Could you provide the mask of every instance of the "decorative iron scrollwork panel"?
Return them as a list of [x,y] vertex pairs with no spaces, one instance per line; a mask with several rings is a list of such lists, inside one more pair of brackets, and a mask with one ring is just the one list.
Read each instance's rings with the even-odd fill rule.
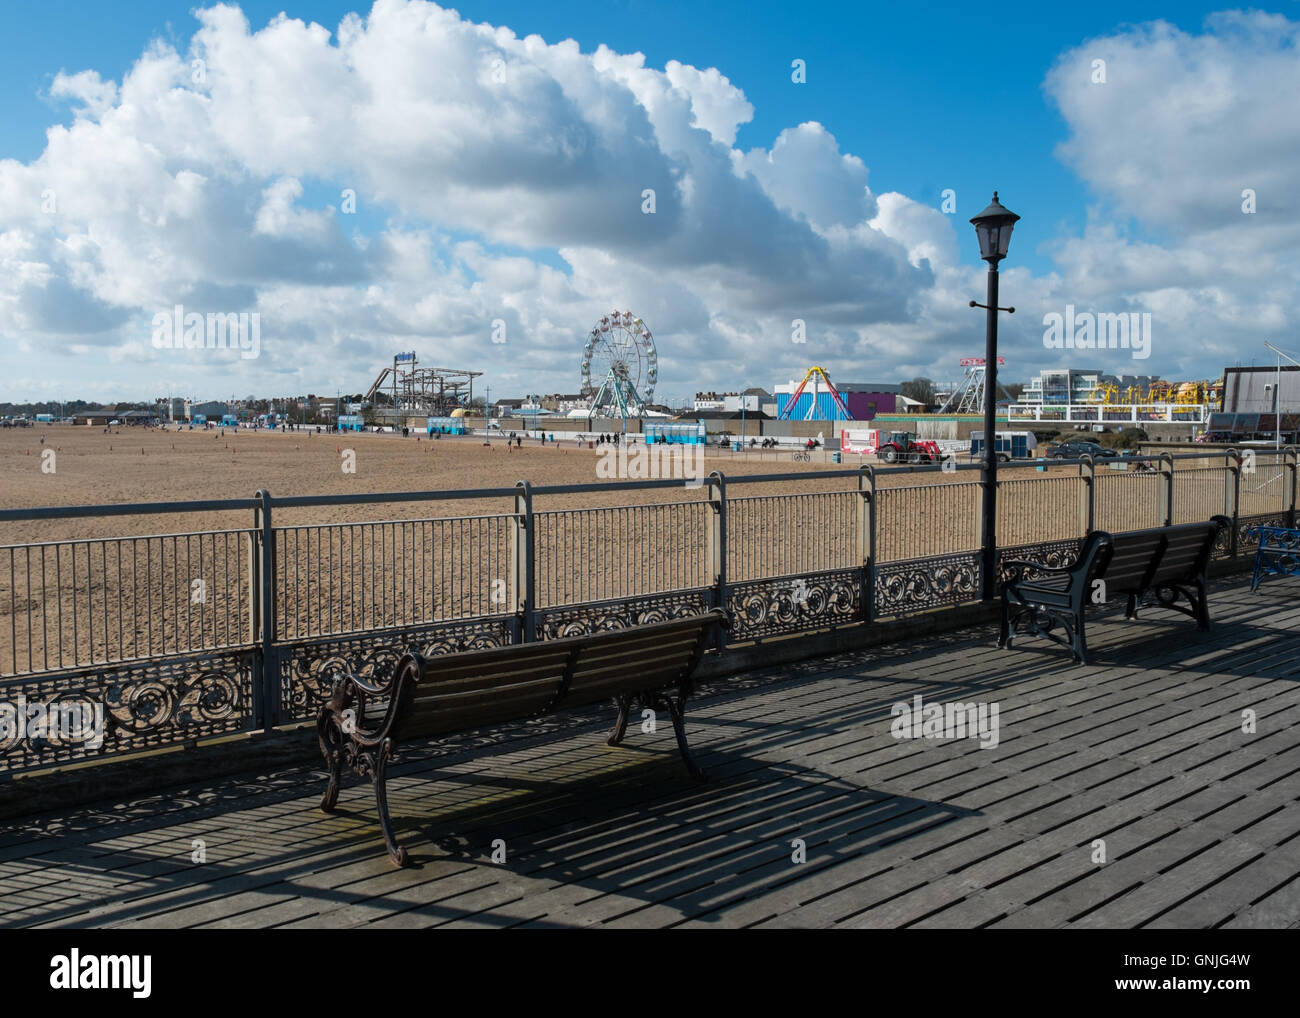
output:
[[880,616],[902,615],[918,611],[979,599],[981,569],[978,552],[966,553],[879,564],[875,571],[875,615]]
[[[1253,554],[1257,551],[1260,539],[1255,529],[1262,526],[1287,529],[1288,525],[1284,512],[1274,514],[1264,514],[1240,517],[1237,522],[1238,536],[1237,550],[1239,555]],[[1225,544],[1231,537],[1226,529],[1221,536]],[[1216,540],[1216,554],[1219,548]]]
[[170,658],[147,663],[92,670],[7,682],[0,688],[0,772],[12,772],[142,750],[255,728],[252,690],[254,654],[250,650]]
[[711,608],[709,589],[701,589],[555,609],[538,611],[537,639],[547,640],[621,629],[656,623],[703,613]]
[[[1082,541],[1075,539],[1066,540],[999,549],[998,562],[997,589],[1000,591],[1002,584],[1006,581],[1008,572],[1006,563],[1012,560],[1040,563],[1045,567],[1060,568],[1071,565],[1078,557]],[[1038,578],[1042,574],[1032,569],[1025,569],[1022,578],[1027,579]]]
[[395,666],[405,652],[415,652],[427,658],[470,650],[504,647],[514,642],[515,618],[498,616],[469,622],[449,623],[384,631],[341,638],[314,640],[280,647],[281,721],[314,720],[321,706],[330,698],[335,683],[346,675],[358,677],[363,685],[373,690],[376,701],[382,700],[386,689],[391,685]]
[[859,570],[847,570],[806,576],[776,578],[737,584],[728,588],[727,608],[731,617],[728,637],[732,640],[746,640],[765,636],[818,629],[862,620]]

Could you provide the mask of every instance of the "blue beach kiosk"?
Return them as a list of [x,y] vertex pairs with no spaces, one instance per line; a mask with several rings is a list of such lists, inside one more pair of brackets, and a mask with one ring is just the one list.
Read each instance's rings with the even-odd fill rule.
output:
[[679,423],[647,424],[645,428],[645,444],[671,444],[702,445],[706,443],[705,423],[700,422]]

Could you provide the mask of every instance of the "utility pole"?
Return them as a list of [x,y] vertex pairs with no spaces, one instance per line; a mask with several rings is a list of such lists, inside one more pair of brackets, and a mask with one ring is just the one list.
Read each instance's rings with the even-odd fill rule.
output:
[[1300,361],[1276,347],[1266,340],[1264,345],[1278,355],[1275,388],[1275,448],[1280,450],[1282,427],[1281,378],[1281,358],[1285,357],[1294,364],[1300,367]]

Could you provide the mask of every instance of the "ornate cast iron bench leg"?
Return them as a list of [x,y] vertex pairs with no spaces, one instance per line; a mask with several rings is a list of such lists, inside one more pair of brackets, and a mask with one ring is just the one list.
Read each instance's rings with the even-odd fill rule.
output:
[[[667,709],[671,718],[680,755],[687,770],[693,779],[703,782],[707,780],[707,776],[694,761],[686,737],[684,725],[684,710],[685,696],[647,695],[639,696],[639,701],[643,706],[655,710]],[[625,735],[633,700],[632,696],[619,696],[617,699],[619,711],[613,730],[607,741],[608,746],[616,746],[621,742]]]
[[1202,631],[1208,631],[1212,628],[1208,609],[1208,596],[1207,585],[1203,579],[1198,578],[1195,586],[1193,610],[1198,627]]
[[397,866],[402,867],[408,863],[408,853],[396,842],[386,800],[386,768],[393,756],[391,739],[385,738],[375,749],[367,749],[357,743],[352,734],[345,730],[343,720],[351,699],[344,687],[336,686],[333,696],[322,708],[318,716],[317,726],[319,743],[329,768],[329,781],[321,800],[321,809],[328,813],[335,808],[339,794],[343,767],[347,766],[359,775],[370,779],[374,789],[379,822],[389,855]]
[[617,696],[618,713],[613,730],[607,740],[607,746],[618,746],[625,736],[628,723],[631,700],[629,696]]
[[317,725],[319,745],[327,763],[329,776],[327,788],[322,796],[320,807],[324,812],[332,812],[336,805],[340,789],[342,771],[344,764],[343,744],[346,739],[337,720],[342,709],[341,690],[336,684],[333,697],[319,710]]
[[388,852],[394,864],[400,868],[407,865],[409,858],[406,849],[398,844],[393,831],[386,798],[386,768],[392,753],[392,744],[390,739],[384,739],[375,757],[371,777],[375,792],[378,817]]
[[1072,635],[1072,648],[1079,664],[1088,665],[1084,617],[1082,609],[1074,620],[1074,631]]
[[341,784],[342,756],[338,750],[326,751],[326,757],[329,768],[329,778],[327,788],[322,796],[320,807],[326,813],[332,812],[336,806]]
[[682,760],[692,778],[702,783],[707,780],[707,776],[698,766],[694,760],[687,742],[684,725],[684,698],[678,697],[666,697],[667,705],[673,722],[676,739]]

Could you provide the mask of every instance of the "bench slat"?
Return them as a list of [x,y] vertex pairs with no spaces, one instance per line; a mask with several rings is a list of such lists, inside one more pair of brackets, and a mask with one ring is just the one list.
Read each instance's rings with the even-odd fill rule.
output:
[[[630,652],[621,647],[600,647],[579,655],[566,699],[597,689],[601,697],[623,691],[650,689],[670,684],[680,677],[694,652],[698,639],[697,635],[689,639],[679,639],[664,647],[661,641],[650,650],[636,646]],[[417,687],[412,703],[410,724],[417,724],[428,714],[442,710],[458,710],[467,705],[485,704],[493,700],[533,702],[540,695],[544,704],[559,691],[564,672],[563,661],[560,666],[517,671],[508,675],[498,673],[469,680],[424,682]]]
[[505,684],[534,676],[558,675],[562,673],[575,643],[587,643],[580,652],[580,660],[597,660],[610,655],[634,659],[638,656],[668,648],[693,648],[698,643],[701,626],[696,625],[689,627],[674,627],[670,630],[613,641],[601,638],[616,635],[620,632],[552,641],[537,645],[548,649],[537,653],[497,653],[470,661],[460,660],[439,667],[437,657],[427,663],[424,680],[417,689],[433,686],[443,689],[473,689]]
[[560,658],[538,663],[522,664],[515,668],[500,667],[492,671],[467,675],[452,679],[431,677],[417,686],[414,694],[417,699],[443,692],[455,692],[500,686],[506,686],[536,678],[558,678],[563,675],[568,658],[567,654]]
[[661,655],[654,658],[639,659],[633,662],[610,661],[599,667],[585,667],[575,672],[570,685],[571,693],[590,686],[610,685],[610,680],[622,680],[631,692],[650,688],[674,681],[684,669],[692,654],[688,652]]
[[451,718],[461,715],[497,710],[506,715],[520,716],[539,710],[552,700],[558,687],[558,680],[535,680],[510,687],[468,691],[461,693],[442,695],[415,702],[403,730],[409,734],[426,729],[429,718],[444,717]]
[[497,675],[523,675],[531,671],[541,672],[551,668],[563,668],[569,653],[568,647],[553,647],[545,654],[520,654],[495,659],[475,660],[471,663],[448,662],[439,667],[438,658],[430,658],[420,685],[453,683],[482,676]]
[[[588,702],[625,693],[660,689],[680,681],[697,650],[704,630],[717,623],[714,616],[698,616],[626,630],[617,630],[526,645],[457,654],[442,663],[436,657],[426,663],[422,680],[412,688],[401,735],[420,735],[531,715],[553,704],[563,689],[563,702]],[[572,667],[566,687],[565,674]]]

